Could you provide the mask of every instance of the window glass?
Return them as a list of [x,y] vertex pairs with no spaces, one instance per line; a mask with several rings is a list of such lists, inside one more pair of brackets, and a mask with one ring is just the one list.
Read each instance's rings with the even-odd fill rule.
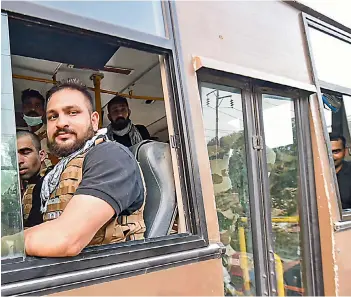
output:
[[346,126],[345,124],[345,131],[347,127],[348,129],[348,133],[345,133],[347,138],[348,135],[349,141],[348,143],[351,144],[350,140],[351,136],[351,96],[343,96],[343,101],[345,113],[345,117],[347,124]]
[[201,91],[203,119],[212,177],[214,189],[221,241],[226,247],[226,253],[223,258],[224,286],[226,295],[240,294],[249,295],[256,295],[255,288],[252,237],[250,222],[249,201],[245,144],[241,91],[237,89],[216,85],[202,84]]
[[[349,182],[351,177],[351,133],[351,96],[342,95],[326,90],[322,95],[324,107],[324,114],[326,121],[328,130],[331,142],[331,146],[335,169],[341,201],[342,210],[351,210],[351,183]],[[345,149],[342,143],[341,137],[345,138]]]
[[336,38],[312,28],[310,28],[310,36],[313,52],[313,56],[317,71],[318,79],[326,82],[345,87],[351,88],[351,48],[351,44]]
[[161,1],[87,1],[36,1],[37,4],[43,5],[48,7],[58,9],[73,14],[125,27],[151,34],[164,37],[165,33],[163,18],[162,6]]
[[[267,160],[269,187],[272,211],[272,222],[278,294],[280,296],[290,296],[303,292],[301,264],[300,242],[301,243],[298,207],[299,187],[298,182],[299,174],[298,169],[299,167],[295,117],[293,100],[279,96],[263,95],[262,101],[264,130]],[[286,291],[284,294],[284,284]]]
[[[1,141],[0,145],[1,157],[1,229],[1,237],[21,232],[22,228],[19,182],[17,167],[17,158],[15,128],[15,119],[13,99],[12,82],[11,59],[9,52],[9,42],[7,26],[7,16],[2,13],[2,30],[1,77],[2,82],[1,87]],[[17,253],[13,253],[13,240],[3,242],[1,247],[2,251],[2,259],[24,255],[24,250],[17,252],[22,248],[16,249]],[[18,243],[23,247],[23,241]]]

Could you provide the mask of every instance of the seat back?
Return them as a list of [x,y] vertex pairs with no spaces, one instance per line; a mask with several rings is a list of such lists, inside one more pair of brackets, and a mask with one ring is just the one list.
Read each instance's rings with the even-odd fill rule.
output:
[[168,235],[173,225],[177,211],[176,202],[176,195],[174,183],[173,169],[172,164],[169,144],[149,140],[145,140],[131,147],[129,147],[139,163],[143,173],[145,181],[147,194],[146,199],[144,213],[144,219],[146,226],[145,238],[158,237]]

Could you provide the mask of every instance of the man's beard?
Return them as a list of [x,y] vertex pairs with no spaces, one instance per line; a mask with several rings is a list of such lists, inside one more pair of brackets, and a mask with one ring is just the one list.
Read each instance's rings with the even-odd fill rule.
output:
[[[91,124],[85,134],[82,138],[78,139],[77,136],[76,132],[70,129],[66,128],[61,129],[56,131],[54,135],[53,134],[53,138],[52,142],[48,140],[48,147],[51,153],[59,157],[66,157],[82,148],[88,140],[92,138],[93,137],[95,133]],[[71,146],[63,145],[59,145],[55,140],[58,135],[59,132],[63,132],[72,134],[76,135],[76,140]]]
[[122,117],[120,117],[115,120],[116,121],[111,122],[111,125],[114,130],[122,130],[127,127],[130,121],[129,117],[126,119]]
[[31,117],[39,117],[40,116],[36,111],[32,110],[30,111],[26,114],[26,116]]

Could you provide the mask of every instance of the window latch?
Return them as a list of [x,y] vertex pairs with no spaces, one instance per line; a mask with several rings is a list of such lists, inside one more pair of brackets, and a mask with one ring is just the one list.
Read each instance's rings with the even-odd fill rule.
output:
[[170,144],[171,148],[180,148],[180,142],[179,135],[175,134],[176,135],[170,135]]
[[253,149],[258,150],[263,150],[263,140],[261,136],[255,135],[256,136],[252,136],[252,143]]

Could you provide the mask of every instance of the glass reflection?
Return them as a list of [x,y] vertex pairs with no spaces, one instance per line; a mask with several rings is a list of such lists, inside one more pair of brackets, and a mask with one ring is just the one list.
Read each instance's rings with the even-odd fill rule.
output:
[[271,155],[267,159],[269,175],[269,187],[272,211],[272,224],[274,243],[278,296],[288,296],[303,295],[300,243],[301,245],[298,205],[298,197],[299,193],[298,186],[298,157],[296,131],[294,108],[293,99],[269,95],[263,95],[262,101],[264,130],[267,155]]
[[226,253],[222,260],[223,266],[225,295],[230,296],[243,295],[252,296],[256,295],[252,246],[252,236],[250,226],[249,202],[245,144],[243,116],[241,94],[241,90],[218,85],[202,84],[201,91],[202,108],[209,159],[215,196],[221,241],[226,246]]
[[34,1],[38,4],[57,9],[74,14],[108,23],[114,24],[151,34],[164,37],[165,33],[163,18],[162,4],[161,1],[80,1]]
[[345,87],[351,88],[351,48],[351,44],[310,27],[310,36],[313,53],[313,56],[316,67],[318,79],[326,82]]

